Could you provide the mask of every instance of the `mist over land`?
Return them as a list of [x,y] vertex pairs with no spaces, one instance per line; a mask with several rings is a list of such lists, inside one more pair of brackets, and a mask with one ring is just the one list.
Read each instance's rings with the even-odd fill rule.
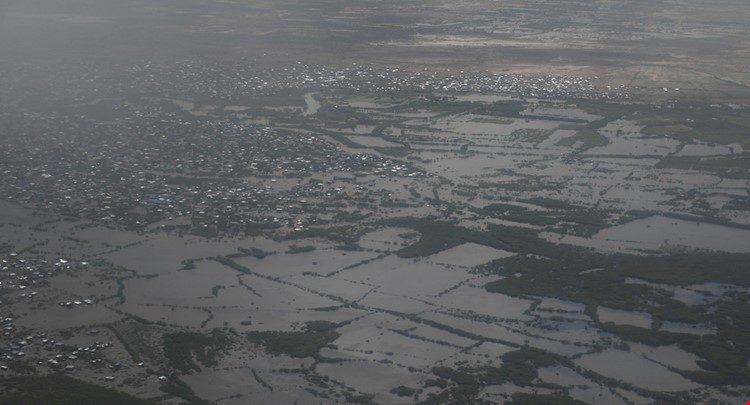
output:
[[6,0],[0,4],[0,223],[0,403],[468,403],[561,404],[740,403],[750,394],[750,3],[743,1],[506,1]]

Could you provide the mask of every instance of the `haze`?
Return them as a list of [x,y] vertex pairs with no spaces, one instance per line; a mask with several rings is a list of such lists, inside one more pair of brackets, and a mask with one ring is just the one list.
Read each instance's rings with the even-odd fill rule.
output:
[[747,1],[630,1],[152,0],[6,0],[0,3],[0,372],[0,403],[17,404],[332,404],[569,404],[742,403],[750,392],[750,8]]

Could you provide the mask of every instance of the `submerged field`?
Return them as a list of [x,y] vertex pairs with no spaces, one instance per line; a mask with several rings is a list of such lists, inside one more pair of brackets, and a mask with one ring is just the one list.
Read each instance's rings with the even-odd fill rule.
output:
[[143,66],[160,90],[136,81],[131,90],[95,77],[74,89],[55,89],[56,107],[37,108],[5,102],[0,168],[3,174],[0,237],[3,339],[0,402],[55,394],[71,377],[79,381],[72,389],[125,402],[125,394],[153,401],[203,403],[477,403],[654,403],[735,402],[746,399],[750,382],[750,176],[747,153],[750,112],[746,106],[638,102],[618,93],[595,90],[583,79],[481,76],[403,76],[399,72],[294,66],[290,70],[258,73],[247,67],[210,89],[192,78],[217,75],[184,65],[178,73]]

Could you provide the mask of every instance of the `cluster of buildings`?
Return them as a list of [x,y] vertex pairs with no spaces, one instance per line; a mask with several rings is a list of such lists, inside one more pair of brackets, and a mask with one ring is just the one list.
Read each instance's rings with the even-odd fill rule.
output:
[[[6,200],[68,216],[90,219],[127,229],[144,230],[151,224],[180,217],[190,222],[179,226],[203,228],[210,225],[231,232],[242,232],[243,228],[260,224],[283,225],[287,222],[296,222],[285,208],[316,197],[318,191],[304,184],[284,188],[274,187],[272,180],[278,178],[293,184],[314,175],[332,177],[338,174],[345,176],[368,175],[388,177],[414,177],[419,171],[403,161],[364,151],[352,154],[321,135],[280,130],[254,124],[186,117],[169,111],[152,116],[101,124],[88,117],[58,116],[37,119],[17,131],[17,139],[0,149],[0,172],[4,178],[0,190]],[[133,106],[131,114],[141,113],[146,109]]]
[[[32,258],[27,258],[17,253],[9,253],[0,260],[0,296],[4,302],[6,294],[13,293],[13,299],[20,299],[31,300],[39,293],[31,290],[34,288],[47,285],[47,279],[53,274],[62,270],[71,268],[71,264],[64,259],[53,262],[38,257]],[[12,318],[6,318],[4,324],[4,331],[6,335],[13,330]]]
[[[57,338],[45,332],[37,331],[26,326],[15,324],[20,314],[16,313],[26,307],[30,310],[49,301],[54,295],[47,294],[37,303],[31,301],[43,287],[49,287],[48,278],[67,271],[74,271],[87,263],[74,263],[65,259],[47,260],[40,254],[6,253],[0,261],[0,293],[6,305],[0,316],[3,337],[0,341],[0,375],[28,374],[31,370],[53,372],[71,372],[81,369],[91,369],[107,373],[105,380],[114,381],[113,373],[129,368],[119,361],[111,360],[106,350],[112,346],[112,342],[103,337],[99,329],[89,328],[79,332],[71,332],[70,338],[76,335],[85,336],[78,345],[68,343],[66,338]],[[62,301],[58,303],[61,307],[72,308],[95,304],[93,299],[74,298],[69,301]],[[38,291],[29,292],[33,288]],[[16,305],[10,306],[10,301]]]
[[[154,64],[148,64],[131,68],[124,76],[133,75],[118,83],[137,83],[170,94],[204,94],[219,98],[236,99],[249,95],[268,93],[290,89],[346,89],[358,92],[381,93],[411,91],[442,91],[511,93],[526,97],[596,99],[621,99],[630,97],[626,85],[597,89],[594,83],[595,78],[540,75],[495,74],[477,71],[430,71],[426,70],[414,71],[395,68],[383,68],[356,64],[346,67],[319,66],[300,63],[291,66],[267,69],[259,69],[251,63],[240,63],[234,66],[188,63],[167,67]],[[159,88],[163,82],[162,77],[169,77],[178,87]],[[93,82],[98,75],[92,75]]]
[[[233,65],[192,62],[164,65],[153,63],[140,64],[123,69],[106,66],[74,66],[67,71],[60,69],[53,73],[35,71],[43,67],[33,66],[6,72],[5,77],[22,78],[28,76],[30,81],[46,91],[52,100],[57,94],[76,97],[83,101],[90,101],[92,97],[109,97],[113,94],[140,95],[169,98],[178,98],[199,94],[208,99],[233,100],[240,104],[249,97],[291,90],[315,90],[338,89],[372,93],[444,91],[494,93],[512,93],[524,97],[571,99],[617,100],[630,98],[629,88],[624,84],[599,88],[594,84],[597,78],[544,75],[495,74],[481,71],[442,70],[438,71],[397,69],[354,64],[347,66],[326,66],[298,63],[282,67],[271,68],[259,67],[251,61],[242,61]],[[0,83],[12,93],[15,85],[19,92],[29,91],[29,84],[19,85],[23,80],[4,83],[0,74]],[[54,82],[35,84],[43,77],[54,78]]]
[[[303,228],[314,210],[340,197],[342,191],[322,193],[306,181],[313,177],[333,179],[333,183],[351,183],[338,180],[365,177],[409,179],[423,174],[407,160],[400,158],[330,139],[327,130],[315,131],[320,122],[295,110],[277,113],[284,125],[267,125],[241,118],[243,109],[257,110],[260,96],[274,95],[279,103],[301,102],[300,91],[344,90],[348,94],[382,94],[410,92],[476,92],[517,93],[525,96],[596,99],[626,97],[624,88],[600,92],[589,79],[542,76],[493,75],[481,72],[418,72],[354,65],[347,67],[312,66],[300,63],[282,68],[258,69],[248,62],[234,66],[186,63],[168,66],[148,64],[102,74],[96,67],[85,68],[76,77],[50,84],[50,99],[66,97],[54,110],[29,112],[18,102],[3,110],[4,138],[0,139],[0,191],[6,200],[72,217],[83,218],[126,229],[146,231],[155,226],[199,232],[206,235],[244,232],[267,227]],[[211,114],[195,113],[192,108],[218,100],[237,109],[213,108]],[[185,108],[173,104],[178,99],[194,100]],[[271,179],[285,179],[285,187],[272,186]],[[374,196],[374,190],[358,190]]]

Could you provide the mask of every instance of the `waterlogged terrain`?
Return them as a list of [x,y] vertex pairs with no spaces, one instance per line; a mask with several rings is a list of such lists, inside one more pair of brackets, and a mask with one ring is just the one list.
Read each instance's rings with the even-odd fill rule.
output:
[[[748,399],[750,339],[750,111],[746,106],[691,103],[647,103],[627,97],[627,89],[600,89],[584,78],[400,71],[359,66],[343,68],[297,64],[269,71],[247,64],[230,69],[196,64],[173,66],[151,64],[128,68],[111,77],[92,70],[68,79],[11,89],[12,99],[2,98],[0,150],[0,283],[3,337],[0,349],[0,381],[11,402],[40,387],[65,386],[73,378],[80,392],[169,403],[508,403],[736,403]],[[460,39],[423,37],[387,46],[445,46]],[[49,104],[23,102],[43,98],[55,99]]]

